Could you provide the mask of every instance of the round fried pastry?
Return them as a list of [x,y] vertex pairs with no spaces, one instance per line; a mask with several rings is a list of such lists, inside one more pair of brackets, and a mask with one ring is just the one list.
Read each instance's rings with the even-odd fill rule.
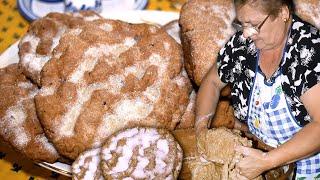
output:
[[75,180],[85,179],[89,179],[98,180],[103,179],[103,176],[100,167],[100,156],[101,148],[94,148],[96,149],[91,149],[84,152],[80,154],[78,158],[73,162],[72,167],[72,178]]
[[103,19],[83,25],[79,31],[68,31],[60,40],[53,57],[43,68],[41,79],[43,93],[36,97],[37,112],[42,123],[46,130],[47,135],[53,142],[59,152],[69,158],[74,159],[86,149],[100,146],[108,136],[121,129],[138,125],[157,127],[163,127],[169,129],[174,129],[186,109],[191,91],[191,84],[186,74],[182,70],[182,54],[180,46],[164,31],[154,26],[145,24],[130,24],[119,21]]
[[127,129],[116,133],[109,137],[106,142],[101,151],[101,167],[103,174],[106,179],[177,179],[181,168],[183,154],[180,145],[175,140],[173,136],[167,130],[161,129],[137,127],[138,128]]
[[77,29],[81,26],[86,22],[94,21],[101,18],[99,15],[91,11],[85,11],[77,13],[71,14],[63,13],[50,13],[46,16],[35,21],[31,24],[28,31],[21,40],[19,44],[19,55],[20,59],[19,64],[23,69],[23,73],[35,83],[40,87],[40,73],[42,69],[46,62],[50,60],[53,54],[54,49],[58,45],[61,38],[66,31],[70,29]]
[[54,162],[59,156],[52,144],[48,142],[48,140],[45,135],[37,117],[34,102],[34,97],[39,91],[36,85],[32,84],[22,73],[22,71],[16,63],[7,67],[0,69],[0,137],[9,144],[17,151],[29,158],[36,161],[41,161]]

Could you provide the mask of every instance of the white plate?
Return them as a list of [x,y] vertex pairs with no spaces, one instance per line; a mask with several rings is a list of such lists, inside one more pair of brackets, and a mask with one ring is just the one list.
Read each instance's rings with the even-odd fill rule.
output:
[[[163,25],[173,20],[175,20],[179,18],[179,14],[177,13],[172,12],[152,11],[126,11],[124,12],[102,13],[101,15],[106,18],[115,19],[124,21],[132,23],[150,23],[154,24]],[[19,61],[18,52],[18,43],[20,42],[17,42],[12,45],[0,55],[0,68],[2,68],[11,64],[16,63]],[[71,176],[71,167],[70,165],[59,162],[52,164],[44,162],[40,163],[37,163],[41,166],[45,168],[63,175],[67,176]]]
[[[61,12],[61,13],[65,11],[65,7],[64,0],[17,0],[17,4],[20,14],[25,17],[28,21],[32,21],[39,18],[40,17],[42,17],[51,12]],[[101,0],[102,5],[101,10],[102,8],[102,13],[118,11],[131,10],[141,10],[145,8],[148,2],[147,0],[111,0]]]

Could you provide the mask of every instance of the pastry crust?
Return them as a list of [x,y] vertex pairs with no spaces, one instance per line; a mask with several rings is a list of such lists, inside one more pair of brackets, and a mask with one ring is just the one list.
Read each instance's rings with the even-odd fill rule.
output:
[[9,144],[17,151],[29,158],[35,161],[43,161],[52,162],[56,161],[59,156],[57,152],[51,143],[49,143],[46,137],[38,119],[36,113],[34,101],[34,97],[39,91],[36,85],[32,84],[22,73],[22,69],[18,67],[18,64],[13,64],[1,69],[0,70],[0,137]]
[[109,137],[102,149],[101,156],[102,161],[101,163],[103,174],[106,179],[124,179],[128,178],[133,179],[177,179],[181,168],[183,155],[181,147],[167,130],[163,129],[147,128],[140,127],[138,128],[126,129],[115,134]]
[[181,38],[184,55],[186,69],[190,78],[199,86],[203,78],[211,67],[216,61],[217,55],[220,50],[232,35],[235,32],[231,25],[232,22],[235,17],[235,13],[233,3],[231,0],[190,0],[182,7],[179,22],[181,29]]
[[319,29],[320,27],[320,11],[319,9],[320,5],[320,1],[318,0],[294,0],[296,10],[296,14],[304,20],[310,23],[315,26]]
[[46,135],[55,145],[59,153],[71,159],[75,159],[84,150],[100,146],[108,136],[121,129],[129,127],[140,126],[162,127],[173,130],[181,119],[189,101],[189,95],[191,91],[191,84],[186,74],[182,70],[182,54],[180,46],[164,31],[154,26],[145,24],[131,24],[114,20],[97,19],[91,22],[87,22],[77,29],[73,29],[65,32],[53,54],[53,58],[45,64],[41,74],[42,93],[36,96],[36,102],[37,112],[42,123],[46,130]]
[[77,13],[72,14],[64,13],[66,14],[58,13],[50,13],[46,16],[35,21],[31,24],[28,31],[21,40],[19,44],[19,55],[20,59],[19,63],[23,70],[24,74],[39,86],[41,85],[40,80],[40,73],[44,65],[52,58],[53,52],[59,43],[60,40],[64,33],[70,29],[76,29],[80,27],[87,21],[91,21],[102,18],[100,15],[92,11],[84,11]]

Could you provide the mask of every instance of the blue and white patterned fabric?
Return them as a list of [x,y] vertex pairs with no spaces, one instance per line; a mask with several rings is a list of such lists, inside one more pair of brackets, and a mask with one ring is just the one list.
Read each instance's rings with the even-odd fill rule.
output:
[[[257,65],[257,72],[254,80],[253,91],[251,92],[250,99],[247,123],[250,131],[264,142],[272,147],[276,147],[291,139],[302,127],[297,123],[288,106],[285,94],[283,92],[281,83],[284,77],[281,74],[281,67],[273,74],[271,78],[267,79]],[[320,176],[320,153],[310,157],[296,162],[297,166],[296,179],[316,179],[317,176]]]

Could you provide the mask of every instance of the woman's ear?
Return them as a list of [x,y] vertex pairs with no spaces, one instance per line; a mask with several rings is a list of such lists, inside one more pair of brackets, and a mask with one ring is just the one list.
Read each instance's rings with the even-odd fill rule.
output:
[[290,12],[288,7],[286,6],[282,6],[280,10],[280,14],[279,14],[281,18],[282,18],[284,22],[287,22],[289,20],[290,16]]

